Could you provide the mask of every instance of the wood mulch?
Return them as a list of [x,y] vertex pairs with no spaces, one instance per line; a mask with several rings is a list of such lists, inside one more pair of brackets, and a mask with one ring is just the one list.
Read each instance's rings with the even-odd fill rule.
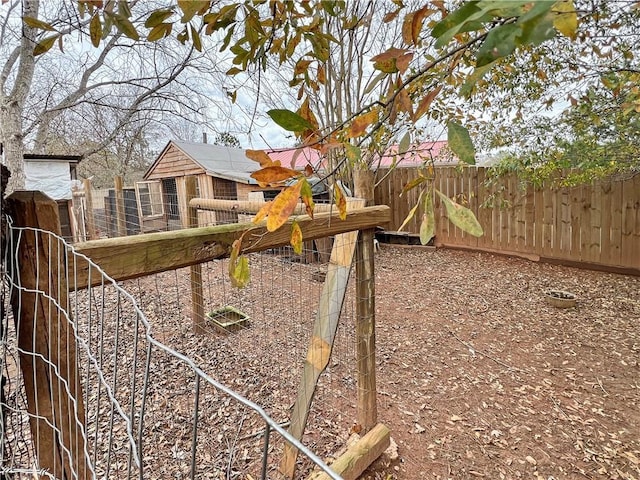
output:
[[[433,251],[384,245],[376,255],[377,386],[379,420],[391,428],[393,447],[367,470],[362,478],[386,480],[490,478],[601,479],[640,480],[640,278],[557,266],[490,254],[441,249]],[[295,397],[322,285],[317,279],[318,265],[293,264],[278,254],[251,256],[251,284],[242,291],[229,288],[225,262],[212,262],[203,267],[204,300],[207,310],[230,305],[250,315],[250,328],[226,336],[212,329],[206,336],[193,334],[190,323],[189,268],[124,283],[151,322],[153,337],[189,356],[210,375],[262,406],[275,420],[286,426]],[[104,318],[97,324],[106,329],[99,339],[106,377],[121,405],[129,405],[133,386],[138,396],[144,375],[149,378],[143,433],[143,461],[154,478],[186,478],[190,476],[195,383],[193,372],[175,357],[154,349],[148,374],[143,372],[144,347],[131,348],[136,317],[124,306],[117,312],[121,320],[119,349],[114,347],[115,316],[94,307]],[[200,392],[196,478],[258,478],[262,452],[264,423],[255,414],[204,382]],[[342,448],[357,426],[353,322],[354,287],[350,286],[330,365],[320,380],[303,442],[324,459]],[[108,438],[118,439],[110,474],[126,475],[128,466],[122,422],[103,426],[97,420],[89,432],[94,445],[109,447]],[[559,309],[545,303],[544,292],[549,289],[570,291],[579,297],[575,308]],[[86,392],[91,412],[109,413],[108,398],[95,389]],[[270,478],[274,478],[282,444],[274,435],[269,456]],[[309,462],[301,461],[299,473],[308,474]],[[119,380],[111,382],[117,366]]]
[[[640,278],[536,263],[516,258],[444,249],[433,252],[387,247],[376,257],[379,418],[391,428],[398,455],[396,459],[381,458],[364,478],[371,479],[526,478],[563,479],[640,479]],[[570,291],[578,296],[576,308],[560,309],[546,304],[543,292],[549,289]]]

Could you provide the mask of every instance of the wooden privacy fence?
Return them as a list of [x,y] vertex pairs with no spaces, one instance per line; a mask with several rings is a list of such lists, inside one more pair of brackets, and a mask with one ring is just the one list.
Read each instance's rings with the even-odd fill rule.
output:
[[[465,233],[449,222],[439,199],[435,196],[436,220],[436,245],[463,247],[510,254],[524,255],[531,258],[621,269],[640,274],[640,174],[621,180],[609,179],[574,187],[561,187],[545,186],[539,188],[521,183],[515,174],[488,181],[487,169],[482,167],[436,167],[435,172],[435,188],[472,210],[484,229],[484,236],[477,238]],[[400,193],[405,184],[418,176],[418,170],[414,168],[399,168],[392,171],[378,171],[379,183],[375,190],[375,204],[391,206],[392,215],[388,230],[397,231],[417,199],[418,192],[414,190],[400,198]],[[404,229],[410,233],[419,233],[420,215],[416,216]]]

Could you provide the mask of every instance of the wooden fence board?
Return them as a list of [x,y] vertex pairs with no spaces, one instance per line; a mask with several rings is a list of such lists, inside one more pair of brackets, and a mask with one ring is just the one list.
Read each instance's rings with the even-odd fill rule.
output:
[[[548,186],[541,188],[527,187],[526,191],[519,190],[516,176],[508,176],[487,182],[487,170],[482,168],[436,167],[433,187],[457,201],[466,200],[482,226],[485,233],[479,240],[457,229],[448,220],[441,201],[436,195],[434,203],[436,218],[436,244],[443,245],[477,247],[509,253],[522,253],[571,262],[583,262],[614,267],[640,268],[640,175],[624,180],[612,180],[595,184],[561,189]],[[391,173],[376,189],[376,203],[389,205],[393,213],[389,230],[397,230],[418,197],[397,198],[406,181],[417,176],[416,169],[401,168]],[[405,228],[410,233],[419,233],[420,217]],[[491,204],[492,196],[495,201],[490,208],[480,207],[484,202]],[[511,203],[511,208],[500,204],[500,199]]]
[[578,186],[571,189],[570,196],[572,205],[571,214],[571,245],[570,250],[567,254],[567,259],[574,261],[581,261],[581,229],[580,225],[582,217],[581,213],[583,201],[582,194],[582,187]]
[[637,193],[640,188],[640,175],[636,175],[635,177],[623,185],[622,194],[622,213],[621,264],[624,266],[633,266],[639,264],[640,249],[638,241],[640,236],[638,221],[638,204]]
[[597,262],[600,258],[602,226],[602,193],[600,185],[596,184],[590,187],[591,198],[590,205],[590,216],[591,220],[590,225],[590,241],[588,253],[588,258],[590,262]]
[[609,255],[610,260],[608,264],[621,266],[622,262],[621,258],[622,244],[622,182],[611,182],[611,190],[610,194],[611,202],[611,220],[610,233],[611,245]]
[[583,185],[581,189],[582,193],[581,197],[580,224],[579,222],[580,232],[580,257],[581,261],[590,261],[589,253],[591,238],[591,207],[590,203],[591,199],[591,188],[587,185]]
[[524,200],[525,204],[524,209],[525,235],[525,243],[524,252],[535,252],[534,238],[535,214],[535,191],[533,185],[527,185]]

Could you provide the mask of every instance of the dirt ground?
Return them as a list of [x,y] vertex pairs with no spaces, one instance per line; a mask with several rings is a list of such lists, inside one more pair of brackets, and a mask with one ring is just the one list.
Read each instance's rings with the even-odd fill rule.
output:
[[[385,455],[367,471],[363,479],[411,479],[518,478],[569,479],[640,479],[640,278],[544,264],[490,254],[440,249],[435,251],[384,246],[376,258],[377,348],[379,407],[379,419],[389,427],[397,447],[397,457]],[[543,293],[549,288],[574,292],[579,299],[575,308],[560,309],[546,304]]]
[[[377,384],[379,421],[389,426],[394,446],[363,474],[365,480],[470,479],[640,479],[640,278],[531,262],[523,259],[446,249],[430,250],[383,245],[376,257]],[[230,304],[249,314],[251,326],[227,336],[213,330],[203,335],[194,334],[190,325],[189,268],[124,282],[152,325],[154,338],[190,357],[215,378],[261,406],[275,421],[287,427],[312,331],[322,283],[312,278],[322,265],[294,263],[276,252],[251,257],[252,282],[242,291],[229,287],[226,262],[209,262],[203,269],[204,304],[209,308]],[[79,323],[91,317],[82,311],[100,315],[85,327],[89,340],[99,345],[102,371],[122,405],[140,406],[130,400],[131,378],[149,377],[144,424],[144,458],[148,478],[188,478],[191,467],[195,375],[174,356],[155,349],[147,373],[143,369],[146,349],[134,342],[135,314],[119,295],[110,290],[71,297],[82,304],[74,310]],[[265,424],[255,415],[203,381],[200,396],[195,478],[259,479]],[[345,445],[357,416],[354,350],[354,287],[351,282],[329,367],[321,378],[302,442],[325,459]],[[126,445],[126,432],[114,430],[107,414],[111,405],[96,386],[87,395],[90,418],[106,418],[87,434],[95,448],[109,448],[108,437]],[[549,289],[571,291],[579,297],[575,308],[559,309],[545,303],[544,292]],[[113,453],[111,478],[129,478],[126,448]],[[269,478],[282,478],[276,471],[283,444],[274,434],[269,452]],[[312,465],[302,459],[298,478],[306,478]],[[29,436],[14,426],[14,436],[23,443]],[[28,465],[28,454],[15,460],[16,466]]]

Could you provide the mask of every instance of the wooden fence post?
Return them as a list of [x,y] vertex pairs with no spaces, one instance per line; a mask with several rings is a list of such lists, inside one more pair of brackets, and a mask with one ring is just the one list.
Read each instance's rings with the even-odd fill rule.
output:
[[126,236],[127,234],[125,208],[123,186],[123,180],[122,176],[114,176],[115,190],[115,196],[116,210],[117,224],[118,236]]
[[[204,303],[202,284],[202,264],[197,264],[190,267],[191,294],[192,310],[192,318],[193,332],[201,334],[206,332],[205,326]],[[190,206],[190,200],[197,197],[197,178],[194,176],[185,177],[186,202],[188,211],[188,224],[189,228],[198,227],[198,215],[197,208]]]
[[[374,247],[375,229],[361,230],[358,236],[355,255],[356,271],[356,348],[358,383],[357,418],[363,432],[367,432],[377,424],[377,419],[375,341],[375,289],[374,266]],[[365,200],[365,206],[373,205],[374,199],[374,187],[375,181],[374,172],[367,170],[354,170],[354,189],[356,196]]]
[[85,195],[85,207],[86,229],[88,240],[92,240],[98,238],[96,232],[94,214],[93,210],[92,191],[91,179],[85,179],[83,182],[84,191]]
[[57,479],[89,479],[88,460],[85,454],[86,443],[82,433],[85,416],[83,395],[78,370],[75,339],[70,322],[66,262],[67,252],[63,242],[45,232],[61,233],[57,203],[40,192],[17,191],[7,199],[8,208],[16,227],[35,227],[39,230],[22,230],[17,251],[11,257],[10,262],[18,262],[7,267],[19,275],[21,289],[12,289],[11,300],[20,352],[20,366],[25,384],[30,424],[39,467],[46,470]]

